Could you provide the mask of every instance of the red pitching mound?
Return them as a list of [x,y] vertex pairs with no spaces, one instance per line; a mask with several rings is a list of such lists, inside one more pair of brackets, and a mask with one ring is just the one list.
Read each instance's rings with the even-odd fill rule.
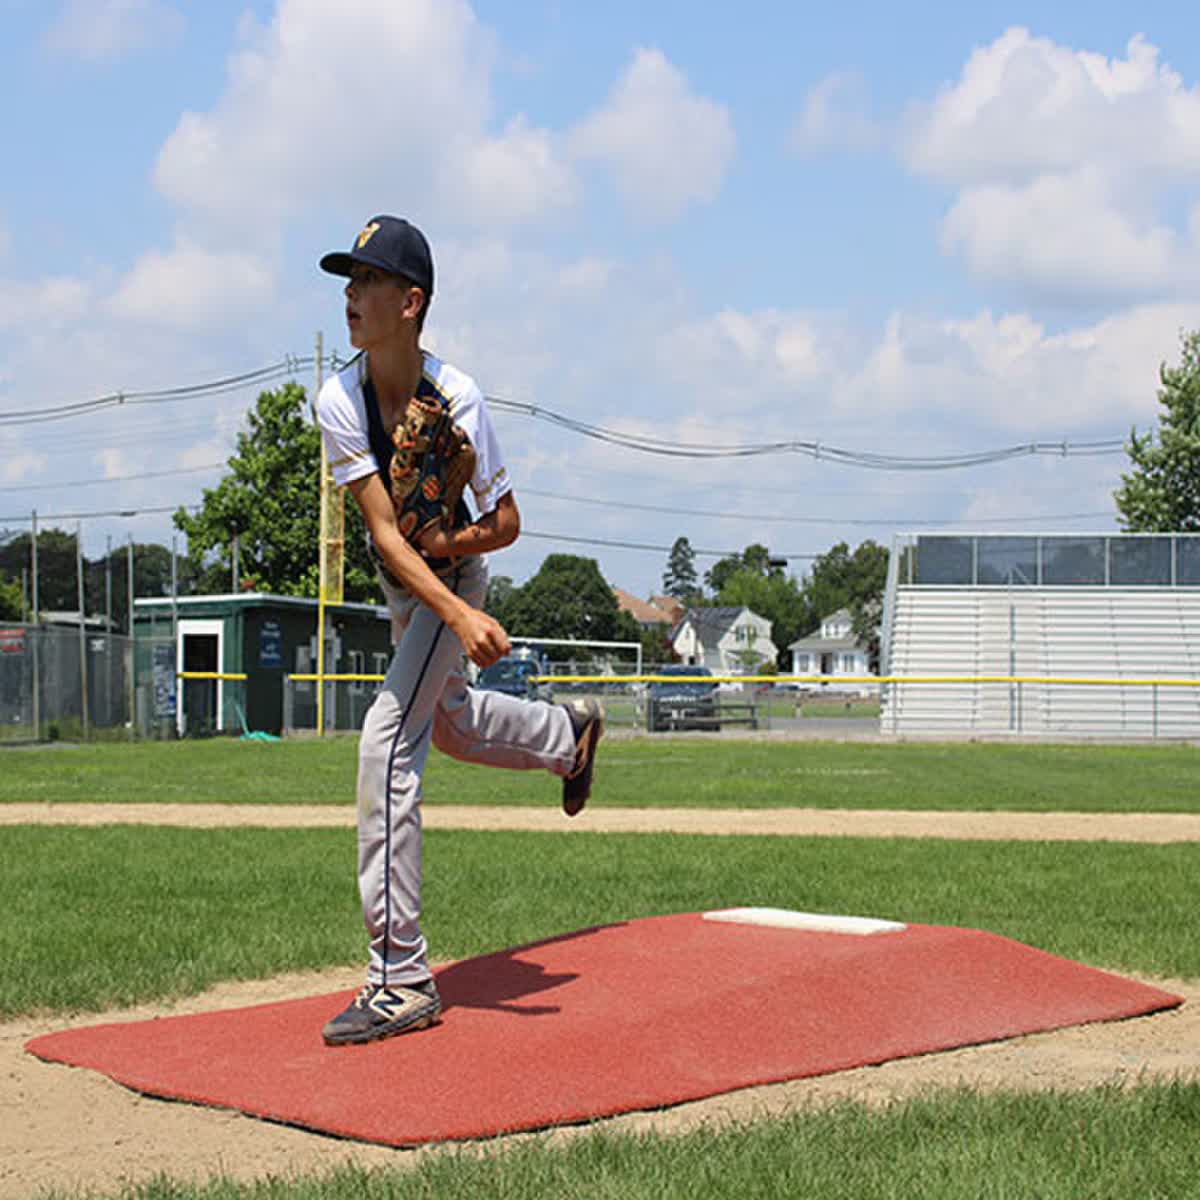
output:
[[751,923],[695,913],[643,919],[585,930],[449,965],[436,974],[445,1009],[440,1026],[365,1046],[327,1048],[321,1040],[321,1025],[351,999],[343,993],[210,1013],[73,1029],[33,1039],[26,1049],[45,1060],[95,1069],[142,1093],[228,1108],[340,1136],[395,1145],[488,1136],[664,1106],[753,1085],[821,1074],[1059,1027],[1138,1016],[1179,1005],[1180,997],[977,930],[807,919],[775,910],[733,910]]

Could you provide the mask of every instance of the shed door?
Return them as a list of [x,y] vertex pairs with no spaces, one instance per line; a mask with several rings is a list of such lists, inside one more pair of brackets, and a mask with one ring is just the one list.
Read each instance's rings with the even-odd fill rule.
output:
[[[223,727],[223,680],[183,679],[177,711],[177,728],[180,735],[219,732]],[[179,620],[179,639],[178,656],[183,672],[220,672],[223,659],[224,622],[220,620]]]

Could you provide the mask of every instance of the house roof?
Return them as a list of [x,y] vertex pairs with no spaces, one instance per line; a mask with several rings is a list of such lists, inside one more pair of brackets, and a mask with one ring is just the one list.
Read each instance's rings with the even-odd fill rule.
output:
[[823,617],[817,631],[788,645],[789,650],[845,651],[866,649],[865,644],[852,634],[840,637],[822,637],[819,631],[826,623],[840,618],[850,621],[853,615],[848,608],[841,608]]
[[675,633],[685,624],[691,623],[701,644],[706,647],[714,647],[721,639],[732,628],[743,613],[749,613],[753,616],[758,616],[745,606],[715,606],[688,609],[676,628]]
[[648,601],[657,608],[666,613],[673,623],[677,622],[683,617],[686,607],[683,602],[677,597],[669,595],[652,595]]
[[788,650],[831,652],[861,650],[865,648],[863,644],[852,636],[832,638],[823,638],[819,634],[799,639],[788,646]]
[[628,613],[641,624],[658,624],[670,626],[674,619],[670,613],[665,611],[654,604],[643,600],[614,586],[612,590],[617,600],[620,610]]

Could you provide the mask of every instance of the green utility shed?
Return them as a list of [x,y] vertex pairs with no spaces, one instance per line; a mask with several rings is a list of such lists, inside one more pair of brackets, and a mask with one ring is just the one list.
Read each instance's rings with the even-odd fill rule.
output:
[[[145,730],[173,725],[178,734],[256,731],[279,734],[285,729],[284,684],[287,675],[314,673],[317,668],[317,600],[250,592],[235,594],[135,599],[134,620],[139,726]],[[330,674],[383,674],[392,651],[390,619],[385,606],[352,603],[325,607],[325,673]],[[326,685],[326,728],[355,728],[378,685],[364,684],[341,689]],[[293,684],[291,726],[315,728],[315,684]],[[246,675],[246,680],[176,680],[177,671]]]

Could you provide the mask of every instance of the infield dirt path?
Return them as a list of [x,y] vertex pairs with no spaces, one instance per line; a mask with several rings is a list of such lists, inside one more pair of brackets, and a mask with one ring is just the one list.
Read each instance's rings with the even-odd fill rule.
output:
[[[428,829],[517,830],[564,833],[687,833],[717,835],[842,836],[938,838],[974,840],[1096,840],[1155,843],[1200,841],[1200,814],[949,812],[791,808],[755,809],[630,808],[589,809],[581,819],[569,820],[556,808],[428,805],[423,806],[423,825]],[[0,824],[102,825],[107,824],[146,824],[199,828],[256,827],[347,828],[354,824],[354,809],[346,806],[301,806],[115,803],[111,804],[0,804]]]
[[[413,1163],[434,1150],[404,1151],[341,1141],[223,1111],[144,1098],[95,1073],[41,1062],[22,1051],[31,1036],[87,1022],[146,1019],[167,1013],[197,1012],[351,988],[361,981],[360,967],[221,986],[177,1004],[66,1018],[24,1017],[0,1026],[0,1200],[26,1200],[48,1187],[112,1190],[166,1172],[178,1178],[203,1180],[220,1174],[243,1180],[320,1171],[348,1161],[370,1166]],[[1168,1077],[1200,1080],[1200,981],[1145,980],[1185,997],[1181,1009],[1136,1020],[1072,1028],[816,1078],[750,1089],[653,1113],[631,1114],[605,1123],[615,1129],[672,1131],[778,1114],[846,1098],[878,1104],[934,1088],[962,1085],[980,1089],[1074,1089]],[[585,818],[568,823],[556,810],[427,806],[424,816],[427,828],[523,829],[568,832],[654,832],[1049,840],[1200,841],[1200,817],[1172,815],[882,812],[802,810],[590,810]],[[0,824],[155,823],[197,827],[244,825],[349,827],[354,812],[343,808],[102,805],[0,805]],[[553,1142],[580,1135],[577,1129],[532,1135]]]

